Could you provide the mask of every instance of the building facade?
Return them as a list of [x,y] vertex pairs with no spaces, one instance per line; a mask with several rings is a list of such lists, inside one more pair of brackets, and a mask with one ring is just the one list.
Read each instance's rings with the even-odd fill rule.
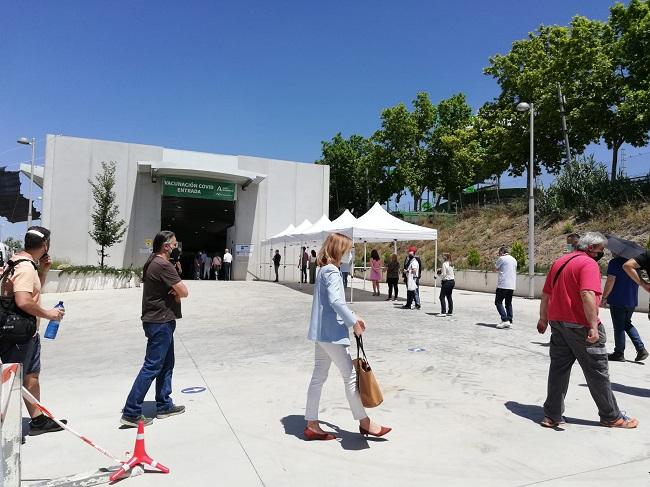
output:
[[[91,216],[94,203],[89,182],[102,170],[102,162],[114,162],[116,166],[116,191],[120,217],[125,220],[127,230],[122,241],[108,249],[107,265],[115,267],[141,266],[151,252],[151,240],[162,228],[175,231],[183,253],[184,277],[192,276],[193,256],[201,250],[209,255],[222,254],[225,248],[229,248],[234,257],[232,278],[240,280],[268,277],[269,249],[261,244],[266,238],[285,229],[287,225],[308,219],[313,222],[328,212],[329,196],[329,166],[245,156],[234,156],[170,149],[164,147],[53,135],[47,135],[43,182],[42,223],[54,233],[50,254],[56,259],[79,265],[94,265],[99,261],[98,246],[89,236],[92,226]],[[298,279],[296,265],[288,265],[284,274],[287,280]],[[292,264],[297,250],[285,254],[285,264]]]

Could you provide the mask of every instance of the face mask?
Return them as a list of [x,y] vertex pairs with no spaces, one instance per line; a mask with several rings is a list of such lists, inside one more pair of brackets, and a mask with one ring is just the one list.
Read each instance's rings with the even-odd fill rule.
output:
[[567,252],[571,252],[574,251],[574,246],[571,244],[566,244],[566,250]]
[[604,252],[602,251],[598,252],[597,251],[596,255],[591,255],[592,258],[596,261],[597,261],[601,260],[604,255]]

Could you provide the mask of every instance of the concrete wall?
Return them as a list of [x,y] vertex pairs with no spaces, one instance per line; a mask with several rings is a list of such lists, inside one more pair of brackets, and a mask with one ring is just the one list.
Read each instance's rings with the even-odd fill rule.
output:
[[[91,229],[92,195],[88,179],[92,179],[101,169],[101,161],[116,161],[116,193],[121,217],[127,222],[128,228],[123,242],[108,249],[108,265],[116,267],[141,266],[149,255],[144,240],[151,239],[160,230],[161,206],[161,181],[152,182],[150,174],[138,173],[137,162],[142,161],[162,161],[177,162],[217,168],[221,171],[245,170],[268,175],[259,185],[251,184],[244,190],[237,186],[235,225],[227,231],[227,240],[234,257],[233,272],[234,279],[252,279],[264,272],[268,273],[268,247],[262,247],[260,242],[270,236],[281,231],[290,223],[298,224],[306,218],[313,222],[328,212],[329,178],[329,167],[317,165],[244,156],[234,156],[179,150],[146,145],[47,135],[43,201],[43,225],[51,229],[53,235],[51,254],[54,258],[77,264],[94,264],[98,262],[97,247],[88,234]],[[247,257],[234,255],[236,244],[254,244],[253,254]],[[299,275],[294,265],[287,268],[287,279],[298,279]],[[292,263],[298,260],[298,251],[291,248],[285,260]]]
[[[488,272],[472,270],[455,270],[455,289],[465,290],[489,293],[494,293],[496,288],[497,276],[496,272]],[[517,296],[528,297],[528,285],[529,279],[527,275],[517,274],[517,288],[514,294]],[[641,288],[639,288],[638,306],[637,311],[644,312],[648,312],[650,295]],[[540,299],[546,276],[545,274],[536,274],[534,277],[535,283],[534,287],[535,297]],[[433,270],[424,270],[420,281],[420,285],[433,286],[436,275]],[[354,273],[362,278],[364,273]],[[369,269],[366,274],[366,279],[369,279]],[[606,278],[603,278],[602,283],[603,289]],[[438,279],[435,285],[440,286],[440,282]]]
[[118,267],[142,264],[147,256],[137,250],[145,247],[144,238],[152,238],[160,228],[160,185],[152,184],[149,176],[137,173],[137,160],[161,160],[162,148],[153,146],[47,135],[43,199],[43,225],[52,231],[52,245],[50,254],[59,260],[63,259],[75,264],[96,264],[99,260],[96,243],[87,234],[92,229],[91,217],[93,202],[91,188],[88,181],[101,171],[101,162],[116,161],[116,192],[120,215],[127,223],[127,232],[123,241],[109,249],[108,265]]

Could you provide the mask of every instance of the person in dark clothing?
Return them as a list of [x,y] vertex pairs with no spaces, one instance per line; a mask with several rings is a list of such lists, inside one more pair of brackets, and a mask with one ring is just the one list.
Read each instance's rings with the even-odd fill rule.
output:
[[638,304],[638,285],[623,271],[623,266],[628,259],[615,255],[613,259],[608,263],[607,278],[603,292],[602,301],[608,305],[613,323],[615,347],[614,352],[608,355],[609,361],[625,361],[624,353],[625,349],[625,334],[629,336],[637,352],[636,362],[645,360],[649,355],[645,348],[639,333],[631,322],[635,309]]
[[274,282],[279,282],[278,273],[279,268],[280,266],[281,258],[282,258],[278,249],[275,250],[275,254],[273,257],[273,262],[275,274],[275,278]]
[[300,283],[307,283],[307,270],[309,263],[309,256],[306,250],[306,247],[302,247],[302,251],[301,256],[299,260],[299,266],[301,273],[301,278]]
[[398,260],[397,254],[392,254],[388,263],[387,264],[387,274],[388,294],[387,301],[392,299],[394,301],[398,298],[398,286],[400,266]]

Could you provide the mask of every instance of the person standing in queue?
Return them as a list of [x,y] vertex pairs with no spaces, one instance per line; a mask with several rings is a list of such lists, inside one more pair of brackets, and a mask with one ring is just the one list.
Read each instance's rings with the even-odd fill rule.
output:
[[313,372],[308,391],[305,417],[307,424],[304,433],[305,440],[334,440],[336,436],[322,430],[318,419],[320,398],[323,386],[327,378],[331,362],[335,364],[342,376],[346,395],[354,419],[359,421],[359,432],[364,435],[379,437],[391,432],[391,428],[379,425],[371,421],[364,409],[356,382],[356,373],[349,350],[350,343],[349,328],[357,335],[362,335],[366,328],[365,322],[354,314],[346,304],[342,278],[339,269],[342,256],[352,248],[352,240],[341,234],[334,233],[327,237],[318,255],[318,263],[321,268],[314,287],[310,324],[308,334],[308,339],[315,342],[315,360]]
[[441,311],[440,316],[453,316],[453,304],[452,293],[455,286],[455,278],[453,265],[450,253],[443,253],[443,263],[441,267],[436,273],[441,277],[441,286],[440,295]]
[[275,274],[275,278],[274,282],[279,282],[279,278],[278,273],[282,257],[278,249],[276,249],[273,258],[273,262]]
[[398,296],[398,287],[400,267],[397,254],[393,253],[390,258],[387,264],[387,276],[388,294],[387,301],[392,299],[393,301],[397,300]]
[[226,248],[222,259],[224,276],[224,281],[231,281],[232,263],[233,258],[228,248]]
[[160,231],[153,240],[153,252],[145,264],[143,270],[142,322],[147,344],[144,362],[127,398],[120,421],[123,425],[137,427],[139,420],[143,420],[145,426],[151,424],[154,419],[143,417],[142,410],[144,399],[153,381],[156,380],[156,419],[162,419],[183,413],[186,407],[180,405],[175,405],[171,399],[172,385],[172,377],[175,361],[173,336],[176,326],[176,320],[181,318],[181,299],[188,297],[188,289],[180,278],[175,268],[169,261],[171,253],[177,245],[175,234],[170,231]]

